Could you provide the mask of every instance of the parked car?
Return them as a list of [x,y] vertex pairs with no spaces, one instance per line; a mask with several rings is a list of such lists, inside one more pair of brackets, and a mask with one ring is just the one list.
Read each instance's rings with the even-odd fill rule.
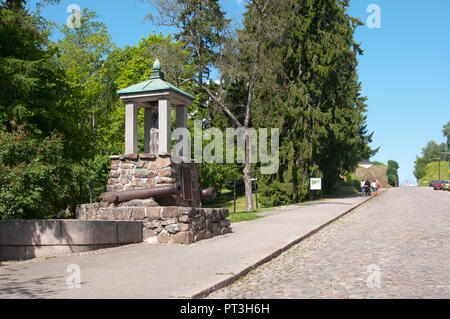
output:
[[436,181],[436,182],[433,187],[434,190],[442,190],[444,184],[442,183],[445,181],[441,180],[440,180]]
[[447,191],[449,190],[450,182],[450,181],[445,181],[443,185],[443,186],[442,190]]
[[439,181],[437,180],[431,180],[429,185],[430,187],[434,187],[434,185]]
[[440,180],[439,182],[434,184],[434,190],[442,190],[444,189],[444,185],[448,184],[449,182],[450,184],[450,181]]

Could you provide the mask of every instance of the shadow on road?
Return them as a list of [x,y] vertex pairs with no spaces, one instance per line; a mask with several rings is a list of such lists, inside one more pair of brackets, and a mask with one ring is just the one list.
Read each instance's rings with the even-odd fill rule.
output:
[[14,272],[19,271],[16,269],[6,269],[2,268],[0,274],[0,298],[31,298],[36,299],[49,298],[57,292],[65,282],[64,276],[46,276],[38,277],[28,280],[29,279],[21,280]]

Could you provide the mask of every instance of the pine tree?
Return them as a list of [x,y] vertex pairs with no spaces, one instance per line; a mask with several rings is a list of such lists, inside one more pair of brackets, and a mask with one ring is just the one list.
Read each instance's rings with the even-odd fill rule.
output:
[[[270,205],[301,201],[307,195],[309,177],[323,177],[325,189],[331,187],[341,175],[353,170],[361,158],[370,156],[373,152],[368,145],[373,135],[367,134],[365,120],[365,98],[360,96],[360,85],[356,71],[357,61],[356,56],[362,52],[359,46],[353,39],[355,28],[362,23],[346,14],[348,1],[324,0],[282,1],[278,17],[274,22],[273,28],[278,31],[279,37],[265,44],[267,56],[272,57],[272,63],[269,74],[260,85],[258,102],[260,106],[255,123],[259,126],[280,127],[280,172],[275,176],[262,176],[263,193],[268,195]],[[284,192],[290,195],[277,196]]]

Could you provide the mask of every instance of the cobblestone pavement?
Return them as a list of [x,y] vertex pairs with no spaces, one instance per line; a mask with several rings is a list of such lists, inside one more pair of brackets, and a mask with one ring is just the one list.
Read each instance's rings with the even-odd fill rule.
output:
[[231,285],[211,294],[208,298],[376,298],[450,298],[450,192],[434,191],[430,188],[402,187],[387,191],[321,230],[271,261],[257,268]]

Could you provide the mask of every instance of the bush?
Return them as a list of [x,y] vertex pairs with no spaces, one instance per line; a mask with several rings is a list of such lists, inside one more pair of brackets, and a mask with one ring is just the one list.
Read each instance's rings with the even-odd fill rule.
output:
[[414,175],[418,181],[419,180],[422,179],[426,174],[426,167],[427,163],[425,159],[421,158],[416,156],[416,159],[414,169]]
[[229,164],[207,163],[203,163],[198,165],[199,169],[199,180],[201,188],[214,187],[217,193],[220,194],[223,188],[227,188],[233,190],[233,185],[235,180],[237,180],[237,187],[239,187],[239,179],[241,175],[239,171],[239,167],[235,164]]
[[80,195],[80,183],[82,188],[81,191],[80,199],[76,197],[73,198],[71,204],[72,208],[76,203],[84,202],[99,202],[101,193],[106,192],[110,171],[111,160],[109,155],[101,154],[96,154],[93,158],[84,160],[73,165],[73,180],[72,180],[74,192]]
[[63,142],[61,136],[54,134],[44,139],[27,133],[19,128],[11,133],[5,132],[0,132],[0,220],[13,219],[35,219],[46,218],[56,215],[60,210],[65,209],[70,197],[71,168],[63,158]]
[[[292,197],[288,194],[292,194],[292,185],[287,183],[281,183],[275,179],[269,183],[267,183],[263,180],[258,183],[258,197],[263,207],[274,207],[276,206],[292,204]],[[305,194],[307,194],[307,190]]]
[[399,166],[397,162],[392,160],[389,160],[388,163],[388,167],[386,173],[388,180],[389,185],[394,186],[398,186],[398,170]]
[[354,189],[360,191],[361,189],[361,180],[357,179],[355,179],[352,181],[352,185]]

